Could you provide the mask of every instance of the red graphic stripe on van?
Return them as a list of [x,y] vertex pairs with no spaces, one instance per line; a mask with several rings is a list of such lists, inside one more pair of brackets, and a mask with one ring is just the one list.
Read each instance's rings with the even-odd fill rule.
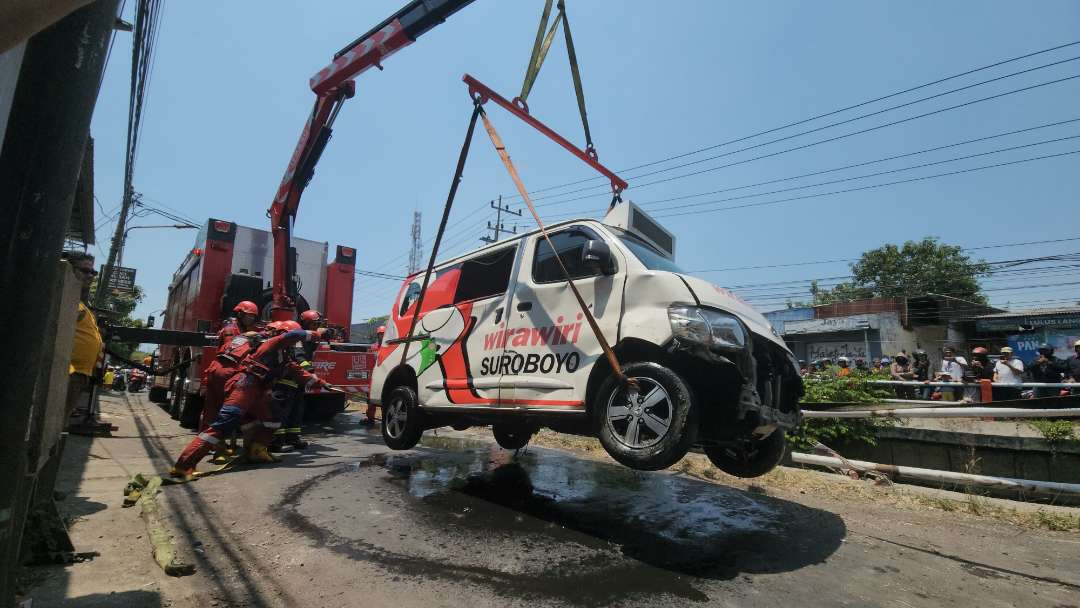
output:
[[552,400],[530,399],[510,399],[498,401],[503,404],[516,405],[538,405],[560,407],[579,407],[585,404],[582,400]]

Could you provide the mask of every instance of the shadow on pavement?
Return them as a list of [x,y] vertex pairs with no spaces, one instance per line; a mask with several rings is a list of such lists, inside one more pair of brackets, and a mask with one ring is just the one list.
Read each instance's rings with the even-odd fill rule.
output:
[[[603,605],[637,595],[663,594],[693,601],[707,601],[705,580],[729,580],[741,574],[784,573],[823,562],[838,549],[848,530],[838,515],[791,502],[669,474],[640,472],[607,463],[580,459],[560,452],[536,449],[515,456],[496,447],[451,439],[426,440],[425,444],[439,448],[373,458],[314,477],[290,488],[276,510],[290,528],[351,559],[373,562],[389,570],[468,584],[483,584],[495,593],[549,598],[584,605]],[[362,504],[367,512],[393,514],[385,524],[377,519],[354,517],[355,505]]]
[[[91,594],[79,597],[64,599],[62,605],[66,608],[113,608],[120,605],[126,608],[159,608],[163,605],[159,593],[141,590],[134,590],[124,592]],[[35,606],[39,603],[35,602]]]

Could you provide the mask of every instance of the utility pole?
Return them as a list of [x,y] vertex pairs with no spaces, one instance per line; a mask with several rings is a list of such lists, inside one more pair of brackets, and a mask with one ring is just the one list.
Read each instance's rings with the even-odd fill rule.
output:
[[411,247],[409,255],[408,268],[407,276],[410,276],[420,271],[420,266],[423,255],[422,250],[421,225],[421,211],[414,211],[414,217],[411,232]]
[[496,210],[496,220],[494,226],[489,220],[487,223],[487,229],[492,231],[492,236],[481,236],[480,240],[487,243],[493,243],[499,240],[501,234],[516,234],[516,225],[509,229],[505,229],[502,220],[502,214],[506,213],[510,215],[521,217],[522,211],[512,211],[509,205],[503,206],[500,194],[497,205],[495,201],[490,201],[490,206]]

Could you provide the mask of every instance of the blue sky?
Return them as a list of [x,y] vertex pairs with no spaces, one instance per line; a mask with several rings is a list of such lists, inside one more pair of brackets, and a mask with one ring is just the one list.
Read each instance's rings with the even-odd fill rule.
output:
[[[791,266],[792,263],[855,258],[862,250],[930,235],[967,247],[1080,237],[1080,154],[880,188],[718,212],[717,207],[783,199],[1079,150],[1080,138],[1048,143],[924,168],[770,195],[748,195],[836,180],[1080,134],[1080,121],[818,176],[670,202],[654,201],[776,180],[1080,117],[1080,77],[789,153],[638,188],[635,185],[773,152],[1043,82],[1080,74],[1080,59],[1008,78],[774,144],[634,180],[639,174],[726,153],[1006,74],[1080,56],[1080,44],[1012,63],[786,130],[624,174],[632,186],[625,196],[659,216],[671,205],[747,197],[678,211],[711,211],[661,221],[679,236],[678,263],[690,270],[783,265],[700,274],[716,283],[737,288],[763,311],[805,296],[803,284],[760,285],[848,274],[845,262]],[[665,2],[572,0],[568,3],[587,100],[590,124],[602,162],[618,171],[770,129],[1012,57],[1080,40],[1080,2]],[[150,85],[134,181],[149,203],[179,210],[185,216],[204,221],[209,216],[265,228],[265,214],[314,98],[306,82],[339,48],[389,15],[403,0],[166,2]],[[471,108],[461,76],[468,71],[509,98],[519,92],[542,1],[478,0],[357,81],[357,95],[345,107],[299,212],[296,235],[358,248],[359,268],[404,274],[413,209],[423,212],[425,238],[433,237]],[[91,127],[95,138],[99,247],[91,250],[103,259],[113,224],[107,221],[121,199],[131,34],[118,33]],[[460,187],[445,247],[447,255],[478,246],[484,222],[494,217],[480,208],[513,186],[480,128]],[[530,190],[591,178],[590,170],[559,148],[493,105],[488,108]],[[164,308],[169,279],[194,240],[194,231],[141,230],[130,233],[124,263],[136,267],[147,296],[138,316]],[[993,303],[1021,309],[1080,300],[1076,273],[1066,268],[995,276],[985,283]],[[528,101],[534,115],[582,144],[583,138],[561,36],[553,49]],[[596,180],[538,194],[538,204],[592,196],[541,208],[547,218],[574,212],[595,217],[609,202],[601,182]],[[358,276],[353,321],[385,313],[399,284]],[[971,252],[989,261],[1080,252],[1080,240]],[[577,194],[539,198],[600,183],[602,186]],[[154,216],[134,223],[161,224]]]

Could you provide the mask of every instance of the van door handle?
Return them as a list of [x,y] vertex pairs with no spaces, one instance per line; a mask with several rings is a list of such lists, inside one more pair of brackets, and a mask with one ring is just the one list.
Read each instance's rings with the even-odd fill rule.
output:
[[502,316],[504,309],[501,307],[495,311],[495,316],[494,323],[498,325],[501,321]]
[[528,311],[532,309],[532,302],[519,302],[517,305],[517,311]]

